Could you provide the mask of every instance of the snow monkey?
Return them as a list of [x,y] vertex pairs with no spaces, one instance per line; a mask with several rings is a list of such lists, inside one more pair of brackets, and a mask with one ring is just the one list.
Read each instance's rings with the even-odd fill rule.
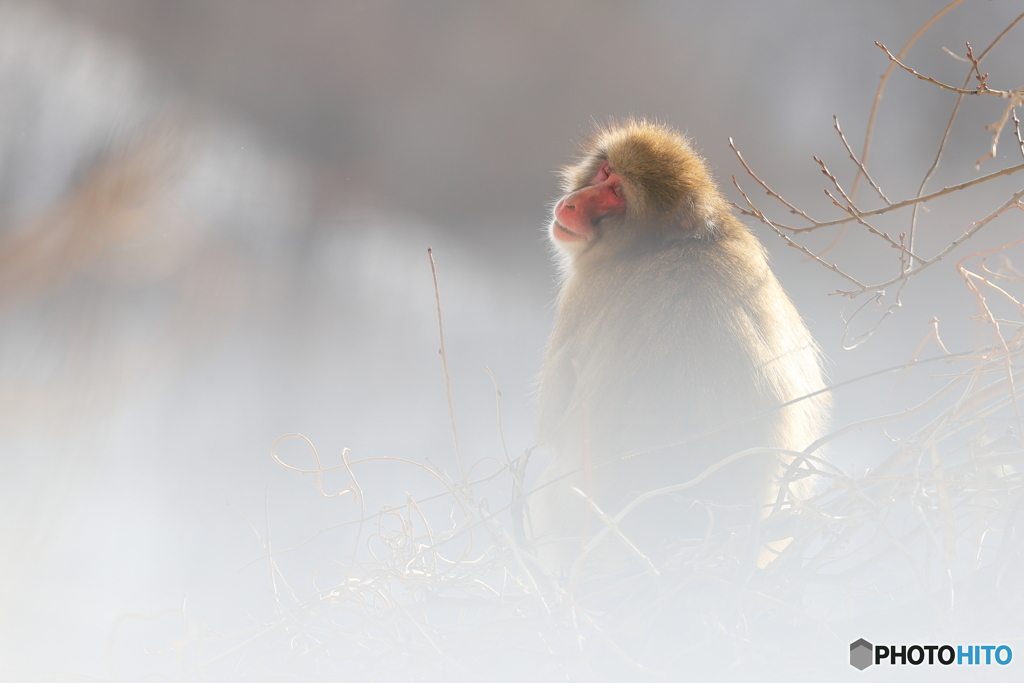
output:
[[[750,522],[777,502],[780,479],[794,456],[772,450],[802,451],[823,433],[829,404],[826,393],[780,408],[781,404],[824,388],[818,349],[810,333],[768,265],[765,250],[750,230],[733,215],[704,162],[681,133],[668,126],[639,119],[597,130],[585,144],[580,160],[562,171],[563,196],[555,205],[549,232],[562,273],[556,317],[540,378],[538,441],[551,458],[530,501],[533,538],[538,555],[546,565],[564,566],[604,525],[596,508],[612,516],[643,492],[692,480],[719,460],[746,449],[765,447],[762,452],[735,459],[692,487],[644,502],[625,518],[621,531],[646,554],[672,536],[703,537],[712,519],[719,529],[723,520]],[[789,484],[792,497],[805,497],[811,488],[806,477]]]

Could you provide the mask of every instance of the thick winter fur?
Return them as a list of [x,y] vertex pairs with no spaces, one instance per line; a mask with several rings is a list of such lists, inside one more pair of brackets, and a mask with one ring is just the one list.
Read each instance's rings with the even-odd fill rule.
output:
[[[593,238],[580,245],[560,245],[563,273],[555,325],[549,342],[539,389],[539,442],[552,456],[530,503],[537,552],[548,565],[562,565],[580,552],[585,527],[592,538],[602,524],[570,486],[585,492],[610,515],[641,493],[691,479],[717,460],[744,449],[761,446],[801,451],[823,433],[829,401],[821,395],[756,418],[752,417],[824,387],[816,343],[768,266],[764,249],[750,230],[731,213],[703,161],[680,133],[666,126],[636,120],[597,131],[580,161],[562,172],[565,193],[585,188],[605,160],[622,181],[628,209],[596,223]],[[676,499],[656,501],[627,520],[626,533],[648,553],[671,535],[703,536],[709,520],[707,502],[717,505],[716,518],[749,521],[753,510],[775,500],[780,469],[789,459],[775,453],[741,459]],[[691,438],[737,420],[728,428]]]

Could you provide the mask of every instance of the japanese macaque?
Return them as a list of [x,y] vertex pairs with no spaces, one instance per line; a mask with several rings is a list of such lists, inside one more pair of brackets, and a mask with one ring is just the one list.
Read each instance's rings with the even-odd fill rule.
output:
[[[644,502],[624,519],[619,529],[643,553],[652,553],[670,537],[704,537],[711,520],[749,523],[777,503],[779,482],[793,456],[770,449],[802,451],[820,437],[827,418],[827,393],[779,408],[782,404],[824,388],[818,349],[804,323],[768,266],[765,250],[750,230],[733,215],[704,162],[681,134],[666,125],[632,120],[597,131],[586,145],[579,162],[562,170],[564,197],[555,204],[549,235],[560,259],[561,281],[556,318],[540,380],[538,438],[551,457],[529,502],[536,553],[547,566],[565,566],[605,525],[596,509],[612,517],[640,494],[693,479],[719,460],[746,449],[765,447],[761,452],[736,459],[691,488]],[[788,483],[789,497],[807,496],[810,477]],[[628,554],[623,539],[608,533],[606,537]]]

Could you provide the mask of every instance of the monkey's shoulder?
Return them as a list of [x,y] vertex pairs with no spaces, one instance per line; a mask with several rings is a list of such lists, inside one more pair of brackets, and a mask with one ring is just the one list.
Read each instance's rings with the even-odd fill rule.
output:
[[654,248],[636,250],[606,264],[607,269],[614,272],[605,279],[628,282],[637,290],[650,292],[654,289],[710,299],[722,295],[731,299],[737,293],[745,293],[774,281],[765,250],[758,240],[745,227],[738,231],[731,230],[709,237],[688,237],[667,242]]

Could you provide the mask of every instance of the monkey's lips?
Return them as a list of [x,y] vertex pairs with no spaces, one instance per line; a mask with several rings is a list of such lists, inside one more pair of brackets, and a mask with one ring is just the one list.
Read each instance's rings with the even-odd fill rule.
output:
[[571,230],[562,225],[558,220],[554,220],[552,226],[552,236],[559,241],[573,242],[586,241],[589,239],[589,235],[578,233]]

